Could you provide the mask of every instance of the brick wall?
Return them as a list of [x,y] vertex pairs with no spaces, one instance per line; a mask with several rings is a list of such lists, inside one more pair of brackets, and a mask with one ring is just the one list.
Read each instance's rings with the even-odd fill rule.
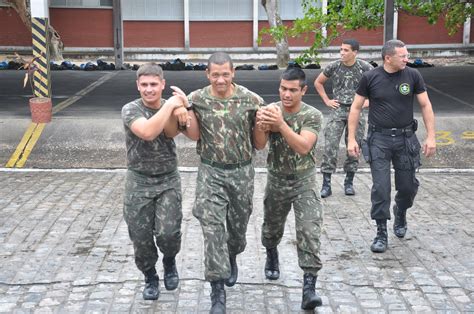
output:
[[[113,15],[111,9],[82,9],[54,8],[50,11],[50,22],[58,31],[66,47],[113,47]],[[190,42],[191,48],[225,47],[234,48],[244,47],[249,48],[253,46],[252,38],[253,26],[252,21],[219,21],[205,22],[191,21],[190,26]],[[184,24],[180,21],[124,21],[124,47],[184,47]],[[400,11],[398,25],[398,38],[409,44],[439,44],[462,43],[462,28],[453,36],[449,36],[445,28],[443,17],[436,25],[429,25],[425,17],[415,17]],[[25,27],[14,10],[6,7],[0,7],[0,46],[31,46],[31,33]],[[363,45],[381,45],[383,40],[383,27],[372,30],[361,30],[345,33],[342,38],[356,37]],[[295,39],[290,38],[290,46],[303,47],[311,45],[311,40],[307,42],[302,38]],[[274,47],[267,35],[261,43],[260,47]],[[269,26],[267,21],[259,21],[259,29]],[[471,42],[474,42],[474,23],[471,23]],[[332,44],[338,46],[343,38],[334,40]],[[283,23],[290,24],[290,20]]]

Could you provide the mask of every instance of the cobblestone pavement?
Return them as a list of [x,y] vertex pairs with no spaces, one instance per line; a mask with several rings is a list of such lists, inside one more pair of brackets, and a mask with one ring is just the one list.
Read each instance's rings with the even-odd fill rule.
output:
[[[177,259],[181,282],[177,291],[165,291],[162,281],[159,301],[143,301],[141,295],[144,280],[134,264],[132,247],[122,215],[122,196],[125,172],[121,170],[89,172],[31,171],[0,171],[0,312],[27,313],[116,313],[120,312],[147,313],[207,313],[210,307],[210,286],[203,279],[202,233],[198,222],[191,214],[197,172],[182,169],[184,213],[182,249]],[[436,173],[424,172],[419,174],[421,186],[414,208],[408,214],[409,228],[406,239],[397,239],[390,230],[388,251],[384,254],[373,254],[369,248],[375,233],[375,227],[369,216],[371,176],[367,173],[358,174],[355,179],[356,197],[345,197],[342,190],[343,174],[334,175],[333,196],[323,201],[325,205],[324,226],[322,237],[322,258],[324,265],[317,282],[317,288],[323,299],[323,306],[316,310],[321,313],[344,312],[438,312],[445,313],[474,312],[474,217],[474,196],[469,191],[474,179],[474,173]],[[300,312],[302,273],[298,266],[296,255],[294,219],[291,213],[280,249],[282,277],[273,283],[263,278],[265,255],[260,240],[263,189],[266,181],[266,174],[258,171],[255,184],[254,209],[247,234],[248,248],[237,258],[240,269],[238,283],[227,291],[227,308],[229,313],[287,313]],[[157,269],[163,274],[160,262]]]

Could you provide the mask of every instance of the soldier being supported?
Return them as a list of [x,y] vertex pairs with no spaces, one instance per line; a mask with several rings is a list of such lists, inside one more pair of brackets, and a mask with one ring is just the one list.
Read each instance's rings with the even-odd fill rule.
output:
[[192,104],[200,126],[200,138],[197,144],[197,151],[201,158],[198,173],[195,204],[192,212],[200,222],[204,237],[205,279],[211,283],[212,290],[211,295],[212,304],[211,313],[225,313],[226,299],[224,284],[230,287],[236,283],[238,272],[236,256],[243,252],[246,246],[246,229],[252,209],[254,182],[254,168],[251,160],[253,151],[252,140],[256,111],[264,103],[262,98],[242,86],[233,83],[234,71],[231,59],[226,53],[218,52],[209,57],[207,73],[210,85],[194,92],[188,96]]

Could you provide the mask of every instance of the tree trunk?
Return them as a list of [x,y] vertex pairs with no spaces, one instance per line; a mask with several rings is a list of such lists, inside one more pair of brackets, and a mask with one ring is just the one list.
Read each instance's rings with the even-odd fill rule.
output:
[[[58,33],[52,26],[48,24],[49,49],[50,53],[50,60],[63,60],[62,52],[64,47],[64,45]],[[31,19],[30,6],[30,0],[7,0],[6,2],[17,12],[20,18],[29,31],[31,31],[32,23]]]
[[[265,10],[267,14],[270,27],[281,26],[283,25],[279,12],[279,0],[261,0],[261,3]],[[278,67],[283,68],[288,67],[289,56],[289,52],[288,39],[286,35],[282,39],[276,42],[277,59],[277,63]]]

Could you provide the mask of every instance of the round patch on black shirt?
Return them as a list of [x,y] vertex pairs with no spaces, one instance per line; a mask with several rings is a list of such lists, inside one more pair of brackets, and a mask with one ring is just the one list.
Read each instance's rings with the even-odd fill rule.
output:
[[399,92],[403,95],[408,95],[410,92],[410,85],[407,83],[402,83],[399,87]]

